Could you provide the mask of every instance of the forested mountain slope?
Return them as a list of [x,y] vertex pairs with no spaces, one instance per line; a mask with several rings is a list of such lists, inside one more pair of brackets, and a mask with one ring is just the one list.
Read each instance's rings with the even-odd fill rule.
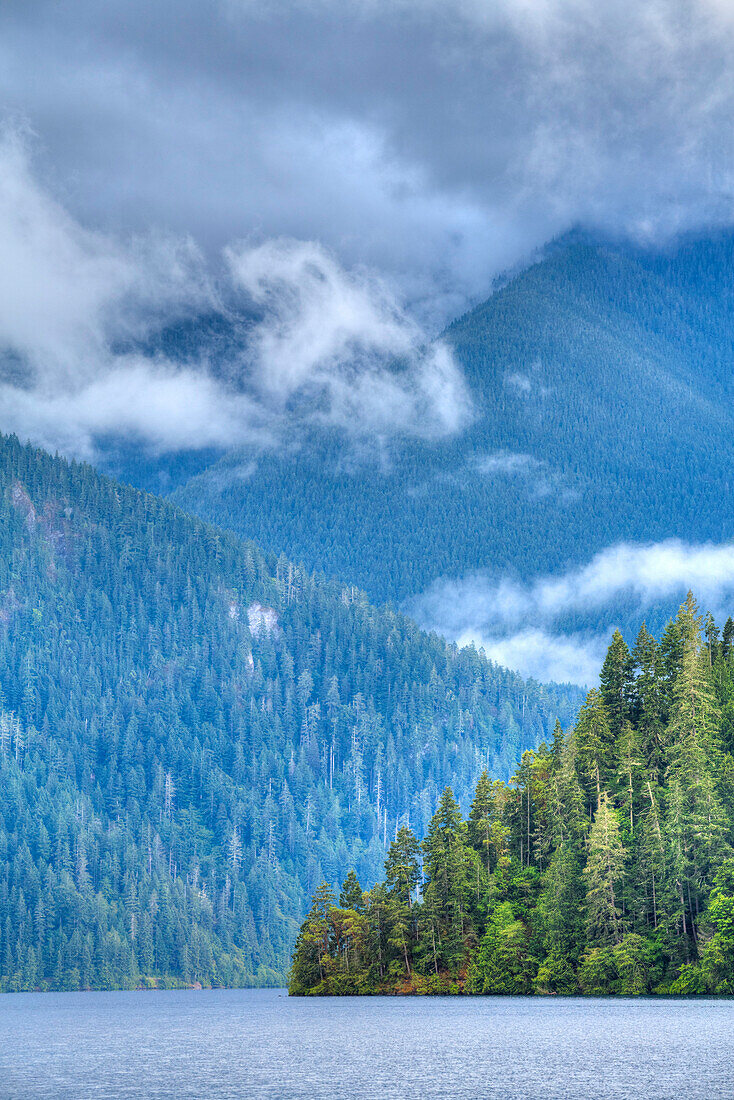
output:
[[177,490],[176,499],[201,515],[251,535],[266,546],[355,581],[374,598],[400,601],[426,588],[434,579],[478,569],[518,572],[525,578],[587,560],[597,551],[621,539],[653,541],[672,536],[718,541],[734,537],[734,512],[728,487],[733,483],[734,379],[734,238],[725,236],[683,243],[665,252],[571,239],[563,241],[446,330],[473,393],[475,422],[449,443],[395,442],[375,455],[352,453],[342,438],[315,433],[284,455],[231,454]]
[[449,779],[465,800],[483,765],[505,775],[522,750],[546,738],[557,715],[567,721],[576,706],[576,692],[526,683],[470,650],[460,651],[394,613],[373,608],[358,590],[334,584],[206,526],[162,500],[109,481],[93,471],[0,436],[0,989],[132,986],[144,981],[234,984],[281,981],[307,898],[322,878],[339,879],[354,865],[366,883],[376,878],[398,820],[424,829],[435,809],[438,793]]
[[732,650],[734,622],[728,619],[721,638],[710,618],[702,639],[702,623],[691,594],[658,643],[643,625],[632,653],[616,632],[600,674],[600,690],[591,690],[572,730],[556,729],[552,742],[525,754],[509,785],[481,776],[466,822],[449,788],[444,792],[422,845],[408,828],[401,829],[387,854],[384,883],[363,894],[354,873],[345,882],[338,903],[328,883],[321,884],[299,937],[291,975],[292,993],[461,992],[500,994],[557,993],[563,994],[734,993],[734,662]]

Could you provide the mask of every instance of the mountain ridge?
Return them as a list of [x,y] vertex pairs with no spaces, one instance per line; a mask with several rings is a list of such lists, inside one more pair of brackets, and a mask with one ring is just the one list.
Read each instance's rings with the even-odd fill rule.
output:
[[297,927],[314,881],[356,864],[366,881],[377,876],[391,832],[407,816],[419,829],[431,814],[439,786],[449,774],[465,793],[483,763],[505,773],[524,747],[543,738],[557,713],[569,719],[578,700],[575,690],[529,684],[470,650],[461,650],[423,632],[397,612],[375,608],[353,586],[332,584],[188,515],[171,503],[103,478],[87,465],[66,461],[0,436],[0,708],[3,727],[15,732],[0,738],[0,848],[5,856],[0,873],[0,989],[133,987],[142,984],[276,984],[282,981]]
[[[387,441],[378,455],[355,450],[336,432],[309,435],[299,446],[280,453],[233,452],[174,490],[173,498],[197,514],[238,531],[250,523],[256,538],[310,564],[318,558],[327,574],[349,576],[375,600],[399,603],[416,598],[438,580],[479,572],[524,579],[564,571],[620,541],[659,541],[673,537],[719,542],[734,538],[734,515],[726,500],[734,469],[727,442],[734,428],[734,302],[725,277],[734,267],[734,237],[724,233],[706,240],[684,239],[664,250],[576,239],[558,242],[537,262],[502,284],[490,298],[450,324],[444,333],[465,376],[476,416],[463,433],[438,443],[407,439]],[[619,624],[606,613],[590,620],[599,631],[618,625],[633,633],[639,608]],[[674,607],[671,600],[650,624],[661,629]]]

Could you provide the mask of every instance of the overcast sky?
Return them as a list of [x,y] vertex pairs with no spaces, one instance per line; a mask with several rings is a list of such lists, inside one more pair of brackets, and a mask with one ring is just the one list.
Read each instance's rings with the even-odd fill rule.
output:
[[734,97],[734,4],[729,0],[149,0],[79,0],[66,4],[41,0],[9,1],[0,12],[0,100],[9,116],[24,120],[35,134],[35,167],[55,196],[82,224],[114,231],[162,229],[189,235],[211,253],[237,238],[285,236],[322,242],[348,264],[363,263],[400,278],[404,293],[447,308],[487,291],[491,276],[577,221],[646,234],[731,219]]
[[[276,448],[294,439],[293,414],[379,441],[397,435],[440,439],[461,433],[478,412],[449,346],[432,339],[446,321],[489,293],[495,275],[528,261],[548,240],[575,226],[662,243],[676,233],[734,223],[734,0],[71,0],[4,0],[0,10],[0,430],[95,461],[122,439],[156,455],[201,447]],[[478,577],[457,588],[450,578],[423,597],[424,616],[455,635],[483,639],[495,657],[539,675],[587,679],[597,656],[585,638],[560,651],[545,598],[560,591],[550,583],[520,592],[522,606],[546,608],[540,622],[476,620],[476,608],[488,592],[494,608],[497,579]],[[260,319],[227,371],[213,370],[206,357],[182,364],[148,351],[142,337],[164,322],[224,304],[257,309]],[[582,574],[605,577],[620,555],[615,549]],[[690,554],[665,546],[663,556],[683,561],[675,584],[687,576]],[[638,563],[643,572],[660,557],[649,548]],[[446,598],[463,615],[447,626]],[[717,567],[730,569],[729,547]]]
[[[473,416],[472,402],[449,348],[427,343],[448,319],[488,293],[495,275],[525,261],[549,239],[576,225],[649,239],[733,221],[734,3],[729,0],[107,0],[11,0],[0,5],[0,389],[0,428],[90,458],[110,434],[124,435],[156,452],[245,442],[277,447],[292,398],[350,432],[440,437],[460,432]],[[121,354],[119,337],[232,299],[259,308],[262,319],[227,378],[212,373],[206,360],[183,366],[143,352]]]

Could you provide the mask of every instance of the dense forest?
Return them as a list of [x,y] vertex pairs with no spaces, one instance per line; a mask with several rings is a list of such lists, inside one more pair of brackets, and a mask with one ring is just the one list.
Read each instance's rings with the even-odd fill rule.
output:
[[721,638],[710,615],[703,622],[690,595],[658,643],[643,624],[631,653],[619,632],[614,635],[601,672],[599,689],[590,691],[573,728],[565,735],[559,723],[549,744],[525,753],[509,784],[482,774],[466,821],[449,787],[443,792],[422,844],[408,827],[398,828],[386,858],[384,882],[364,893],[354,872],[346,878],[338,898],[326,882],[319,887],[298,938],[290,976],[291,994],[394,993],[563,994],[734,993],[734,622],[727,620]]
[[281,984],[308,898],[322,878],[336,879],[354,866],[364,881],[377,881],[396,822],[427,828],[439,792],[450,779],[466,803],[483,764],[506,776],[519,753],[547,737],[557,716],[569,721],[579,702],[575,689],[543,688],[496,667],[473,649],[461,650],[421,631],[401,615],[372,607],[358,589],[332,583],[192,518],[169,503],[102,478],[94,471],[0,436],[0,990],[190,984]]
[[[733,235],[725,234],[703,240],[684,240],[662,251],[572,237],[551,246],[537,263],[511,277],[487,300],[445,330],[471,393],[475,417],[462,434],[444,441],[384,440],[372,451],[365,442],[351,448],[341,433],[293,428],[291,446],[276,453],[234,452],[176,489],[175,500],[206,519],[245,533],[266,548],[360,585],[372,599],[402,603],[440,579],[485,569],[530,578],[563,570],[620,540],[651,542],[670,537],[720,542],[734,538],[734,516],[727,487],[734,481],[731,350],[734,346]],[[619,626],[632,638],[639,620],[638,607],[616,607],[606,615],[597,608],[583,610],[563,626],[568,630]],[[663,628],[673,608],[665,606],[648,613],[648,624],[655,633]],[[227,347],[218,329],[215,347],[223,357],[236,355],[237,333]],[[187,330],[186,348],[195,337]]]

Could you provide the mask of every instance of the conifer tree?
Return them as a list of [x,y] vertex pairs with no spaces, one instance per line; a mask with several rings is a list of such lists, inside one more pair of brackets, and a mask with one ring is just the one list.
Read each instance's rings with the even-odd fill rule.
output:
[[471,807],[468,822],[468,842],[481,858],[488,875],[491,865],[490,861],[491,851],[491,831],[493,822],[495,818],[495,805],[491,781],[486,769],[480,774]]
[[554,845],[569,842],[576,844],[586,835],[589,825],[584,794],[578,779],[577,746],[575,731],[572,735],[564,738],[563,743],[557,746],[554,739],[553,759],[558,758],[559,763],[552,768],[550,787],[550,828]]
[[636,674],[633,691],[632,715],[645,765],[653,783],[659,782],[665,768],[664,719],[665,702],[662,661],[658,644],[649,632],[643,622],[633,652],[633,667]]
[[[547,732],[558,713],[570,722],[577,692],[531,684],[491,664],[477,650],[459,649],[421,631],[396,611],[371,606],[362,593],[306,571],[185,514],[170,504],[0,435],[0,989],[157,986],[198,981],[205,985],[281,984],[305,905],[323,877],[339,881],[356,865],[364,884],[379,879],[395,818],[408,810],[425,836],[434,795],[451,779],[462,799],[472,795],[479,739],[505,775],[517,754]],[[354,916],[341,914],[330,935],[329,973],[356,966]],[[484,878],[473,876],[474,897],[486,894]],[[341,954],[330,958],[335,937]]]
[[585,924],[585,886],[582,870],[581,856],[576,845],[570,839],[560,843],[554,852],[546,875],[544,889],[539,900],[538,907],[545,951],[556,960],[564,960],[568,966],[574,967],[582,950]]
[[415,923],[412,916],[413,894],[420,877],[420,848],[414,833],[406,826],[402,826],[390,847],[385,864],[385,884],[387,888],[387,900],[388,944],[399,956],[399,966],[404,968],[405,974],[410,978]]
[[669,728],[668,763],[666,777],[670,789],[669,810],[670,832],[672,840],[672,865],[676,875],[684,934],[697,937],[696,916],[700,907],[700,890],[710,890],[716,863],[728,852],[727,821],[717,789],[715,765],[718,752],[716,731],[720,717],[706,659],[701,651],[701,623],[693,597],[690,592],[678,615],[677,623],[681,646],[680,667],[673,686]]
[[726,621],[722,633],[721,652],[721,656],[727,664],[731,664],[732,652],[732,641],[734,638],[734,620],[730,615]]
[[397,833],[395,840],[391,843],[385,863],[385,881],[390,895],[408,907],[412,906],[412,896],[420,878],[420,847],[414,833],[408,826],[401,826]]
[[575,753],[580,780],[586,795],[590,818],[593,811],[598,809],[600,803],[602,788],[607,782],[611,770],[614,742],[605,708],[600,692],[593,688],[587,695],[574,730]]
[[621,910],[618,904],[619,888],[624,871],[626,852],[622,844],[617,813],[609,801],[607,793],[603,791],[588,841],[588,858],[584,873],[586,881],[587,932],[589,943],[595,946],[604,946],[621,942],[622,934]]
[[[557,725],[551,747],[524,753],[509,785],[481,775],[466,825],[451,791],[445,790],[423,841],[424,895],[412,897],[418,874],[417,843],[409,830],[401,830],[385,862],[386,882],[366,893],[364,917],[331,908],[309,939],[307,921],[298,942],[301,955],[310,942],[311,989],[318,992],[389,991],[504,993],[558,993],[733,992],[734,984],[734,858],[730,857],[734,817],[734,762],[722,743],[732,676],[711,622],[704,644],[696,605],[689,595],[660,648],[643,627],[633,656],[637,678],[630,707],[614,742],[601,692],[590,692],[568,737]],[[77,837],[64,834],[56,841],[59,862],[73,872],[80,851]]]
[[350,870],[342,886],[339,901],[340,907],[353,910],[360,913],[364,907],[364,899],[362,890],[354,870]]
[[557,718],[554,728],[550,753],[552,765],[554,772],[558,773],[561,769],[566,738],[563,729],[559,720]]
[[665,921],[673,909],[670,878],[667,867],[661,793],[659,788],[654,785],[649,775],[642,775],[643,808],[641,812],[636,847],[635,873],[638,887],[637,903],[635,907],[638,923],[656,930],[661,922]]
[[619,735],[616,755],[618,762],[619,802],[625,829],[630,839],[634,837],[636,819],[639,812],[644,762],[638,741],[638,733],[629,721],[625,720]]
[[680,624],[677,618],[671,620],[667,625],[661,637],[658,648],[661,676],[661,691],[663,703],[663,720],[667,723],[670,706],[672,705],[672,689],[680,667],[683,648],[680,632]]
[[453,970],[461,961],[464,949],[463,938],[465,932],[470,888],[470,862],[465,841],[466,828],[451,788],[446,788],[440,798],[438,808],[431,821],[428,834],[423,844],[424,860],[424,895],[421,943],[424,956],[431,957],[436,972],[443,968]]
[[611,736],[615,740],[619,738],[624,723],[629,720],[632,698],[633,662],[627,646],[619,630],[615,630],[600,673],[600,695],[605,708]]
[[307,993],[313,986],[323,981],[326,975],[328,963],[331,932],[329,916],[334,900],[333,892],[327,883],[322,883],[316,891],[310,910],[300,930],[294,950],[289,980],[291,989],[296,993]]
[[712,669],[715,661],[718,655],[718,644],[719,646],[718,631],[714,618],[712,614],[708,612],[705,617],[704,629],[705,635],[709,669]]

